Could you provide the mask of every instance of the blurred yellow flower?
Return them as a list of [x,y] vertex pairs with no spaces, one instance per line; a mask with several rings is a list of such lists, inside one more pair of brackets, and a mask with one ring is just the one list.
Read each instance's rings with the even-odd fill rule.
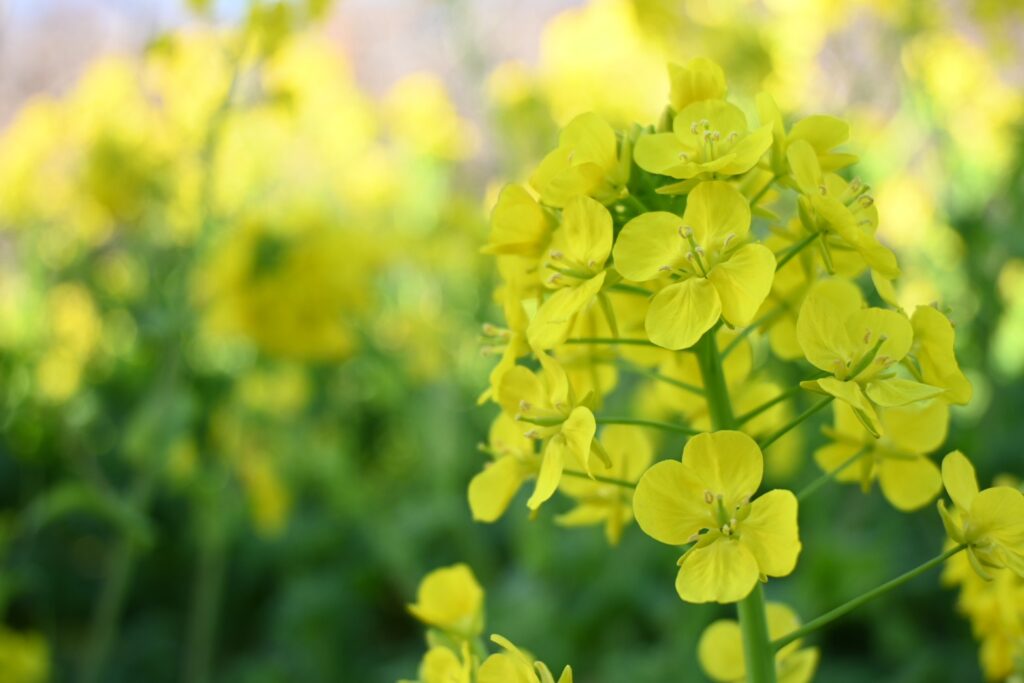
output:
[[416,602],[407,606],[411,614],[426,625],[452,634],[464,639],[470,639],[482,633],[484,615],[483,611],[484,593],[470,568],[463,563],[436,569],[423,578],[418,588]]

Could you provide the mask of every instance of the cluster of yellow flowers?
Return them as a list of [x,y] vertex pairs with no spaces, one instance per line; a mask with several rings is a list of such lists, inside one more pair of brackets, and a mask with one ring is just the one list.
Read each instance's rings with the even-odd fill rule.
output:
[[[979,491],[970,464],[959,451],[946,457],[941,471],[929,456],[945,442],[951,404],[967,404],[973,392],[954,355],[954,325],[936,306],[917,306],[909,315],[897,302],[892,281],[901,274],[895,255],[877,238],[878,213],[868,185],[838,173],[857,158],[838,149],[849,137],[848,123],[828,115],[809,116],[788,125],[769,94],[757,96],[757,124],[727,98],[724,72],[707,58],[669,67],[670,99],[657,125],[616,130],[595,112],[576,116],[562,131],[557,148],[545,156],[525,184],[507,185],[496,198],[486,252],[495,256],[502,280],[494,295],[505,314],[505,324],[484,326],[485,351],[501,356],[481,399],[501,406],[484,450],[491,459],[468,486],[473,518],[490,523],[502,516],[524,483],[534,482],[526,505],[534,516],[559,491],[577,505],[555,520],[569,526],[602,524],[614,544],[634,517],[643,532],[662,543],[682,547],[675,591],[686,602],[738,603],[740,622],[715,623],[703,636],[699,657],[710,676],[724,680],[785,681],[809,681],[817,664],[817,650],[799,648],[800,637],[876,595],[963,551],[980,576],[1004,568],[1024,576],[1024,495],[1009,486]],[[937,499],[944,482],[955,507],[938,506],[952,545],[941,557],[801,628],[789,607],[765,603],[759,583],[793,572],[802,549],[798,525],[799,501],[830,481],[858,481],[866,493],[877,478],[885,498],[900,511],[916,510]],[[761,491],[768,449],[792,436],[803,421],[832,405],[835,423],[814,456],[824,475],[797,493],[783,488]],[[791,388],[776,383],[769,358],[794,364],[806,379]],[[654,458],[664,434],[686,434],[681,460]],[[794,405],[802,391],[820,398],[794,418]],[[605,405],[632,407],[630,414],[607,415]],[[859,285],[873,283],[870,297]]]
[[506,638],[495,633],[490,639],[501,648],[501,652],[487,655],[481,637],[484,630],[484,592],[469,567],[462,563],[433,571],[422,580],[418,590],[416,603],[408,605],[409,612],[428,627],[427,638],[428,650],[422,660],[417,681],[405,681],[399,683],[573,683],[572,667],[566,666],[556,681],[547,665],[517,647]]

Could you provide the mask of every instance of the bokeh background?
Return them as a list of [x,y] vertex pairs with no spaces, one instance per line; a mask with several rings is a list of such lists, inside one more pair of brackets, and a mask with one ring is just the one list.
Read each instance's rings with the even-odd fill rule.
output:
[[[764,88],[791,114],[832,113],[852,120],[856,173],[875,188],[882,236],[902,258],[901,299],[942,302],[956,324],[960,361],[976,387],[973,404],[955,411],[949,440],[974,458],[982,479],[1022,471],[1024,375],[1024,6],[1010,0],[342,0],[338,1],[10,0],[0,3],[0,646],[0,682],[387,682],[415,676],[424,634],[404,609],[426,571],[458,561],[470,563],[487,591],[488,630],[508,635],[554,666],[571,663],[583,683],[700,681],[695,639],[720,608],[682,605],[671,590],[674,552],[629,529],[619,548],[609,549],[600,530],[557,528],[547,507],[534,522],[518,504],[495,526],[471,522],[464,490],[486,459],[477,449],[496,410],[475,405],[494,359],[479,354],[479,325],[501,316],[491,299],[493,263],[477,253],[487,233],[487,212],[501,182],[523,179],[573,115],[593,108],[618,125],[657,120],[667,93],[665,62],[706,54],[724,65],[733,98],[748,109]],[[937,553],[942,538],[933,509],[896,516],[879,497],[845,486],[811,500],[801,512],[804,554],[795,576],[769,588],[808,618]],[[955,615],[955,595],[932,574],[842,620],[816,639],[824,654],[818,680],[935,683],[983,680],[968,624]],[[806,456],[794,465],[802,482],[817,474]],[[805,430],[809,450],[819,437],[817,422]]]

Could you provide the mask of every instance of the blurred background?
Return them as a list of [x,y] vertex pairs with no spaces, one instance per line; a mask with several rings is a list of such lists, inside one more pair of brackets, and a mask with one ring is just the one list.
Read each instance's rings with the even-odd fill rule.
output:
[[[727,611],[681,604],[670,588],[675,552],[630,529],[611,551],[598,527],[572,531],[550,523],[557,504],[532,523],[519,503],[495,526],[472,523],[464,490],[486,459],[477,449],[497,409],[475,405],[494,360],[479,354],[480,324],[501,319],[491,297],[495,264],[479,254],[493,197],[503,182],[524,179],[573,115],[595,109],[618,126],[657,120],[668,95],[665,62],[706,55],[724,65],[733,99],[752,112],[754,95],[766,89],[789,114],[829,113],[852,120],[856,173],[873,187],[880,211],[880,235],[899,252],[905,275],[897,289],[907,305],[939,301],[956,324],[959,356],[976,389],[973,404],[955,412],[949,441],[976,460],[982,480],[1021,470],[1024,355],[1024,6],[1010,0],[330,0],[0,0],[0,681],[305,683],[413,679],[423,648],[423,630],[405,611],[422,574],[439,566],[467,561],[487,590],[488,631],[506,634],[557,668],[570,662],[582,683],[697,681],[696,640],[706,623]],[[879,495],[837,486],[801,510],[804,554],[795,576],[769,588],[808,618],[936,554],[943,538],[933,509],[895,515]],[[817,638],[824,654],[818,680],[935,683],[983,680],[969,625],[955,615],[956,596],[931,575],[846,618]],[[795,481],[811,481],[817,470],[807,455],[793,465]],[[817,422],[806,429],[807,453],[820,437]]]

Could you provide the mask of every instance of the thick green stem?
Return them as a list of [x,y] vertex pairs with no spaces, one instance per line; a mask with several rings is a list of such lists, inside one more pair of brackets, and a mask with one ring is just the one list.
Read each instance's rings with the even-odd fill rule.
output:
[[595,416],[595,420],[597,424],[617,424],[643,426],[690,435],[694,435],[700,432],[690,427],[674,423],[643,419],[639,418],[623,417]]
[[221,496],[208,496],[200,505],[202,517],[198,536],[199,544],[194,577],[191,609],[182,674],[182,683],[208,683],[215,649],[218,620],[225,572],[228,535],[223,513],[219,508]]
[[736,605],[741,629],[747,675],[747,682],[752,683],[775,683],[776,676],[774,651],[768,630],[765,601],[762,585],[758,583],[750,594]]
[[[752,592],[736,605],[741,629],[748,683],[776,683],[775,660],[768,629],[764,595],[761,585],[757,584]],[[737,423],[733,413],[724,371],[715,336],[717,327],[707,332],[702,340],[698,359],[713,430],[735,429]]]
[[919,566],[812,620],[800,628],[772,642],[772,646],[776,651],[828,624],[864,604],[913,579],[936,566],[940,565],[947,560],[965,549],[967,545],[958,545]]

